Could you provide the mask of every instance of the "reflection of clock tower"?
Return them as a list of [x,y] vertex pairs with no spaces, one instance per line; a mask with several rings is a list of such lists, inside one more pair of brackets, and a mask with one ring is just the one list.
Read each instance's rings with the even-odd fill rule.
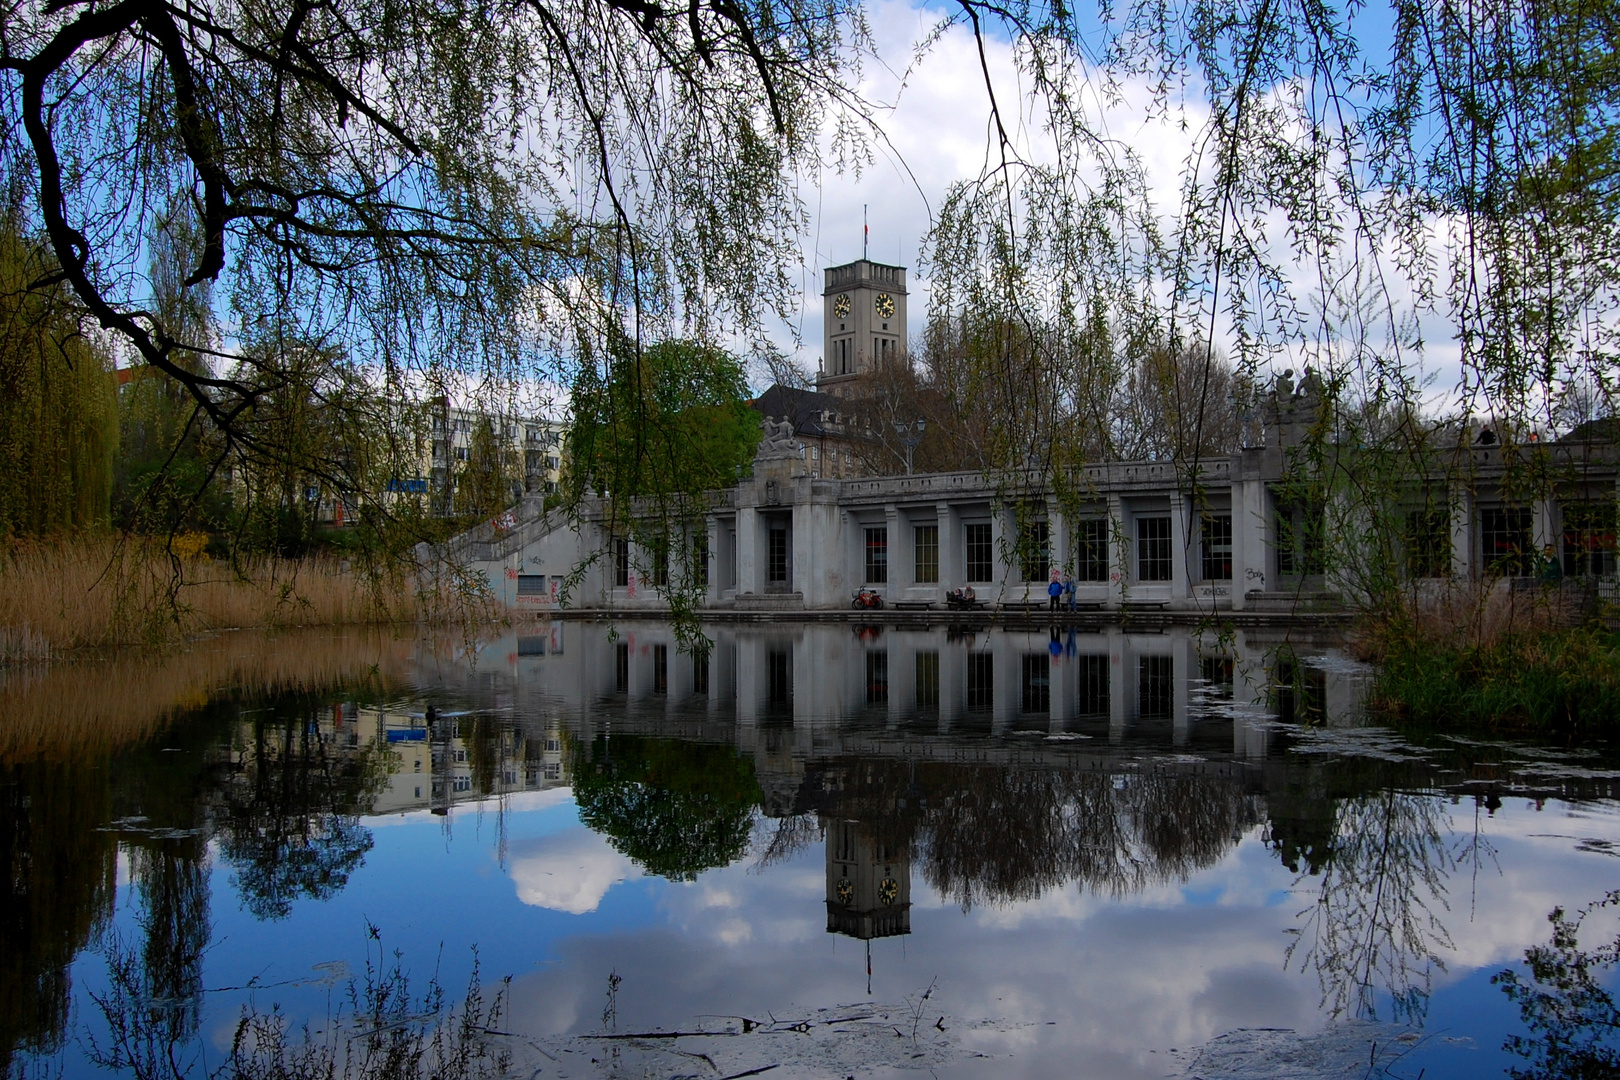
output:
[[817,389],[847,397],[858,379],[882,365],[904,359],[906,340],[906,268],[862,260],[825,270],[824,297],[824,349],[822,369],[817,378]]
[[910,858],[907,850],[892,850],[857,821],[836,818],[829,825],[825,836],[827,932],[844,934],[861,940],[910,934]]

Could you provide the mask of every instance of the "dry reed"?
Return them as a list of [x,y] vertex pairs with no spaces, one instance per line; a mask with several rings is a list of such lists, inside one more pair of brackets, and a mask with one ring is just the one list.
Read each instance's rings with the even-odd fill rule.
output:
[[0,659],[30,659],[93,648],[174,643],[205,631],[224,629],[400,624],[484,615],[478,590],[452,574],[425,574],[409,569],[364,574],[329,556],[290,560],[264,559],[238,566],[197,554],[176,556],[158,540],[81,537],[58,541],[17,541],[0,551]]
[[319,693],[370,685],[381,693],[407,674],[421,645],[414,636],[395,636],[386,628],[224,633],[176,649],[121,654],[111,658],[15,667],[0,673],[0,761],[102,755],[155,735],[176,713],[201,706],[224,694],[260,696],[291,692]]

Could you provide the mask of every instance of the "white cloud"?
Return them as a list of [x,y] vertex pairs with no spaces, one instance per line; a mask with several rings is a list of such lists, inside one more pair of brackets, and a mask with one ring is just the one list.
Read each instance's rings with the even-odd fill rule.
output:
[[574,914],[584,914],[595,910],[612,886],[643,876],[631,860],[613,849],[603,837],[581,826],[543,837],[515,842],[509,848],[509,872],[521,901],[529,905]]

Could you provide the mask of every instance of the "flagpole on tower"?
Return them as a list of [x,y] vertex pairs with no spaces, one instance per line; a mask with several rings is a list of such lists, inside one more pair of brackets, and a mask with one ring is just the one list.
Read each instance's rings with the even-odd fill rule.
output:
[[863,204],[863,260],[868,259],[869,231],[869,225],[867,222],[867,204]]

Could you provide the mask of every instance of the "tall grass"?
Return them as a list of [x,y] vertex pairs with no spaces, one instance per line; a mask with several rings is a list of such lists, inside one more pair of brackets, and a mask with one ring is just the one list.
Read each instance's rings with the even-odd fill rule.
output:
[[1375,712],[1430,727],[1532,731],[1569,737],[1620,735],[1620,635],[1605,627],[1574,586],[1526,590],[1500,583],[1455,589],[1440,597],[1418,600],[1360,625],[1354,641],[1361,655],[1378,666],[1368,703]]
[[161,542],[144,538],[78,537],[51,541],[15,541],[0,550],[0,660],[37,659],[56,654],[103,647],[171,643],[205,631],[232,628],[380,625],[476,618],[488,613],[479,587],[452,572],[424,572],[412,567],[362,571],[337,558],[317,556],[294,560],[267,558],[235,565],[196,553],[178,555]]

